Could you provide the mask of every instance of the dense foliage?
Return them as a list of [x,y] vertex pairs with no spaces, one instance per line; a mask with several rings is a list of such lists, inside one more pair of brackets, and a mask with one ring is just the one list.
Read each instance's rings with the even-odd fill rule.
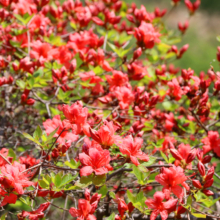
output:
[[[196,73],[191,69],[180,69],[171,63],[176,60],[180,59],[189,48],[188,43],[179,49],[176,45],[187,32],[189,21],[183,23],[177,22],[177,30],[168,30],[165,25],[166,17],[180,4],[180,0],[172,0],[171,8],[162,10],[156,7],[154,12],[148,12],[144,6],[137,8],[134,3],[130,5],[120,0],[88,0],[84,2],[69,0],[60,1],[38,0],[0,0],[0,68],[1,72],[0,85],[1,96],[0,159],[0,179],[1,219],[15,219],[24,220],[53,219],[58,216],[63,220],[75,217],[80,220],[109,219],[107,220],[146,219],[154,220],[159,216],[164,220],[168,218],[178,219],[203,218],[218,218],[220,210],[219,198],[220,168],[220,139],[219,135],[220,117],[219,108],[220,74],[211,67],[208,71],[208,62],[206,72]],[[185,0],[185,6],[189,12],[189,19],[199,9],[200,0],[193,1]],[[220,63],[220,46],[217,50],[217,59]]]

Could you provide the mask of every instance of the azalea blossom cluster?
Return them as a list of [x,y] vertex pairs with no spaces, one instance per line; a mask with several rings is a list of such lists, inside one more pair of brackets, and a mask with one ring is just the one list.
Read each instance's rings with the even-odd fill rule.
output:
[[[220,72],[212,68],[199,73],[195,73],[191,68],[181,69],[173,65],[173,61],[181,59],[190,48],[188,44],[182,46],[176,45],[190,26],[189,20],[177,21],[177,31],[170,31],[165,24],[167,13],[172,14],[176,7],[182,7],[191,18],[199,8],[200,0],[192,1],[171,0],[171,9],[161,9],[157,7],[151,12],[142,4],[139,8],[135,3],[129,4],[120,0],[89,0],[85,1],[75,0],[54,1],[44,0],[0,0],[0,83],[2,111],[0,117],[4,131],[0,130],[1,143],[0,158],[0,193],[1,211],[10,218],[37,220],[43,218],[52,219],[59,214],[64,219],[76,218],[80,220],[111,219],[119,220],[132,219],[141,219],[145,216],[149,216],[150,220],[154,220],[160,215],[162,220],[169,218],[183,219],[187,216],[219,218],[218,208],[219,174],[220,142],[219,131],[220,119],[219,108]],[[217,58],[220,62],[220,50],[218,46]],[[206,214],[207,206],[211,211]]]

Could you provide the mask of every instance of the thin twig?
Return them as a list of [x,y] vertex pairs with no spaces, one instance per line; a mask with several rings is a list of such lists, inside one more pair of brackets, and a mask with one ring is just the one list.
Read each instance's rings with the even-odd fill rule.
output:
[[5,158],[1,153],[0,156],[1,157],[10,165],[13,165],[10,163],[11,162],[6,159],[8,158]]

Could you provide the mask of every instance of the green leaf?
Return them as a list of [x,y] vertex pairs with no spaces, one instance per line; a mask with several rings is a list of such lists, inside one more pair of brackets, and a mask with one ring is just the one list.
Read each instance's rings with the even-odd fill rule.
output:
[[113,213],[107,218],[105,219],[107,220],[114,220],[115,218],[115,213]]
[[70,174],[68,174],[63,177],[62,178],[61,182],[59,186],[59,187],[63,186],[67,184],[73,180],[78,176],[78,172],[77,174],[73,176]]
[[16,160],[16,155],[12,148],[9,148],[9,151],[8,156],[13,157],[13,160]]
[[64,162],[66,163],[64,164],[73,169],[77,169],[80,165],[80,161],[77,162],[73,159],[71,159],[69,163],[69,161]]
[[39,69],[33,73],[33,77],[35,78],[43,76],[43,69],[41,68]]
[[109,191],[109,196],[114,199],[116,198],[116,196],[114,192],[112,190],[110,193]]
[[219,41],[220,43],[220,36],[218,36],[216,37],[217,41]]
[[24,24],[25,22],[25,21],[21,15],[19,14],[14,14],[14,17],[18,19],[20,22]]
[[220,200],[220,197],[217,198],[213,200],[213,199],[206,200],[208,201],[204,200],[203,203],[204,203],[207,208],[208,206],[208,208],[215,204],[216,202]]
[[92,174],[88,176],[82,176],[80,179],[80,183],[83,184],[88,185],[92,183],[93,178],[93,174]]
[[127,189],[127,194],[128,198],[133,205],[136,201],[136,196],[135,196],[128,190]]
[[32,141],[41,146],[41,143],[33,138],[32,136],[27,133],[24,132],[23,135],[24,137]]
[[139,165],[138,167],[134,165],[133,164],[133,169],[132,173],[134,173],[134,175],[135,175],[137,179],[139,184],[144,185],[147,183],[148,179],[148,177],[150,173],[143,165]]
[[160,150],[161,155],[168,164],[169,162],[169,161],[166,155],[161,151]]
[[12,46],[15,47],[20,47],[21,43],[20,42],[9,40],[11,41],[9,41]]
[[5,212],[7,213],[2,214],[0,218],[0,220],[6,220],[7,214],[9,213]]
[[35,14],[30,15],[28,13],[24,14],[23,18],[24,16],[24,24],[28,24],[28,23],[34,15]]
[[54,185],[58,188],[59,188],[62,182],[61,174],[59,172],[55,177],[54,181]]
[[20,197],[19,200],[25,204],[28,205],[30,204],[29,198],[28,197],[24,198],[25,197]]
[[190,213],[197,218],[206,218],[206,215],[205,214],[197,213]]
[[35,81],[33,76],[29,76],[28,79],[28,83],[30,87],[30,89],[32,89],[34,85]]
[[58,128],[57,128],[47,136],[47,142],[51,140],[56,132],[57,132]]
[[142,212],[144,212],[146,214],[148,213],[146,212],[145,212],[147,205],[146,207],[145,200],[146,202],[146,197],[144,197],[143,191],[139,192],[137,195],[133,195],[129,190],[127,190],[127,194],[128,198],[135,208],[136,208]]
[[92,181],[94,185],[99,186],[103,185],[105,183],[106,179],[106,175],[104,173],[103,175],[99,175],[95,176],[94,177]]
[[74,58],[76,59],[76,65],[77,63],[76,69],[78,69],[81,65],[83,62],[80,58],[79,55],[79,53],[77,53]]
[[98,192],[98,193],[102,195],[101,198],[104,198],[108,192],[108,189],[106,185],[103,185]]
[[16,80],[16,82],[17,86],[18,86],[23,89],[25,89],[26,85],[26,83],[22,80]]
[[41,187],[45,189],[48,187],[48,182],[44,179],[40,180],[39,181],[40,188]]
[[191,206],[192,202],[192,196],[190,194],[187,199],[187,205]]
[[144,166],[149,166],[154,164],[156,160],[156,158],[151,156],[150,155],[149,160],[150,161],[142,163],[141,165]]
[[37,126],[37,127],[33,135],[33,138],[38,141],[41,137],[42,133],[42,131],[40,127],[41,126]]

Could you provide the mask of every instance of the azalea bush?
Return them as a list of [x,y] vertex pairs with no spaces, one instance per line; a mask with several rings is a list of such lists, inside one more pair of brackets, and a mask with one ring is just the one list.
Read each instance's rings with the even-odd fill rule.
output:
[[[207,69],[200,73],[196,73],[191,69],[181,69],[173,65],[175,60],[181,59],[190,48],[188,44],[182,47],[176,46],[187,32],[189,20],[196,13],[201,1],[173,0],[169,9],[160,9],[156,6],[154,11],[148,11],[143,5],[139,8],[134,3],[130,4],[120,0],[64,0],[60,1],[38,0],[0,0],[0,88],[1,92],[0,163],[0,185],[1,219],[15,219],[24,220],[53,219],[59,216],[61,220],[69,219],[88,220],[163,219],[220,218],[220,194],[220,139],[219,135],[220,119],[219,105],[220,73],[207,63]],[[171,30],[166,27],[166,19],[179,6],[188,10],[189,18],[183,22],[176,21],[176,30]],[[217,59],[220,63],[220,46],[217,50]]]

